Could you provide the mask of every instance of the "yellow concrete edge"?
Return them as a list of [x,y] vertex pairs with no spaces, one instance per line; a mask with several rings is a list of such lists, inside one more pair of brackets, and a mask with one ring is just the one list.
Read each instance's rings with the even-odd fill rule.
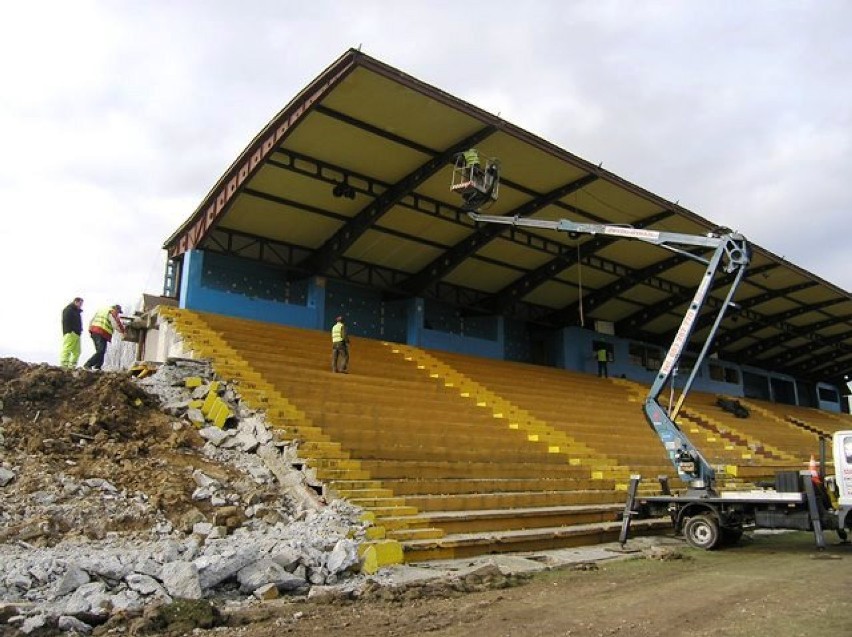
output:
[[365,542],[358,546],[358,552],[361,559],[361,568],[362,572],[370,573],[366,568],[373,568],[372,573],[383,566],[398,564],[403,563],[403,554],[402,545],[396,540],[385,539],[375,541]]

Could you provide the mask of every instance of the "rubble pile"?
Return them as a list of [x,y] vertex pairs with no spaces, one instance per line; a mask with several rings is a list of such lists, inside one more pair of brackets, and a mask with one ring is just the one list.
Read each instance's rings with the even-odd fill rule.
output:
[[[180,599],[224,598],[233,600],[268,599],[283,594],[308,594],[312,587],[332,586],[349,577],[359,564],[358,545],[365,532],[360,510],[339,500],[326,505],[318,489],[301,470],[295,448],[276,439],[262,415],[243,404],[236,388],[215,380],[209,367],[194,361],[172,361],[144,379],[132,380],[128,374],[64,370],[44,365],[28,365],[14,359],[0,359],[0,587],[0,621],[25,633],[47,628],[83,633],[117,615],[140,613],[144,607]],[[218,417],[215,427],[198,407],[211,393],[227,407],[227,418]]]

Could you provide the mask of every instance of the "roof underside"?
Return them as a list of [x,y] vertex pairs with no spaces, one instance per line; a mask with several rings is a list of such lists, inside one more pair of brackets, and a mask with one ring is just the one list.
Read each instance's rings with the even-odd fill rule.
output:
[[[671,232],[705,234],[714,224],[512,125],[354,50],[347,52],[281,111],[240,155],[193,214],[165,244],[172,258],[196,246],[281,265],[293,276],[327,275],[381,288],[390,296],[421,296],[448,302],[472,314],[500,314],[554,327],[612,321],[618,336],[668,344],[704,270],[701,264],[651,245],[596,236],[577,239],[552,231],[473,223],[461,208],[462,200],[449,190],[454,154],[471,146],[502,163],[499,199],[487,210],[487,214],[623,224]],[[837,380],[852,369],[852,299],[848,293],[754,245],[752,262],[735,299],[741,307],[723,321],[715,349],[721,358],[814,380]],[[721,303],[728,281],[723,275],[713,292],[708,312]],[[354,198],[334,196],[333,188],[344,181],[353,189]],[[699,338],[710,328],[705,318],[696,333]]]

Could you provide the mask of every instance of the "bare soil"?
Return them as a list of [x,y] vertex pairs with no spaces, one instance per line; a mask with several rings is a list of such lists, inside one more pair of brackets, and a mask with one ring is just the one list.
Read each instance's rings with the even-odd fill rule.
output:
[[[228,466],[208,461],[200,452],[203,441],[194,428],[160,411],[158,400],[143,390],[125,373],[70,371],[47,365],[31,365],[12,358],[0,358],[0,395],[4,443],[0,448],[0,460],[15,468],[16,480],[0,493],[0,515],[7,523],[0,526],[0,541],[24,540],[36,546],[56,543],[68,535],[83,535],[98,540],[111,531],[125,532],[148,528],[163,516],[178,527],[182,517],[195,508],[209,514],[210,504],[191,500],[196,485],[190,476],[196,468],[223,482],[240,479]],[[104,498],[100,489],[77,488],[84,480],[106,479],[122,497]],[[126,506],[135,497],[135,506]]]
[[811,535],[804,532],[744,538],[742,545],[716,552],[704,552],[684,547],[668,560],[633,559],[599,563],[594,568],[553,571],[537,574],[525,584],[464,594],[449,587],[431,586],[431,590],[376,591],[357,600],[330,603],[290,602],[274,600],[229,618],[229,624],[248,622],[244,627],[215,629],[217,635],[253,637],[324,635],[350,635],[383,637],[417,635],[459,637],[471,635],[540,637],[559,636],[757,636],[770,635],[781,637],[852,634],[852,577],[850,545],[831,545],[824,553],[815,552]]

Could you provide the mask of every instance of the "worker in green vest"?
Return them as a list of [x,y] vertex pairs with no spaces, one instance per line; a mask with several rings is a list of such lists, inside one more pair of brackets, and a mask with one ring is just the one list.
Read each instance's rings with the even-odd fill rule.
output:
[[92,319],[89,326],[89,332],[95,347],[95,352],[84,365],[84,369],[98,370],[102,368],[108,343],[111,342],[113,333],[117,328],[123,336],[125,329],[120,317],[122,309],[120,305],[116,305],[98,310]]
[[465,169],[468,173],[468,179],[475,182],[481,179],[482,173],[481,162],[478,150],[474,148],[470,148],[462,153]]
[[600,345],[597,350],[596,354],[598,365],[598,377],[608,378],[608,351],[605,345]]
[[480,166],[480,159],[479,154],[477,149],[473,148],[467,150],[462,153],[464,158],[466,168],[471,168],[475,166]]
[[338,316],[334,325],[331,330],[332,344],[332,371],[335,373],[348,373],[349,352],[348,348],[349,344],[349,340],[343,316]]

